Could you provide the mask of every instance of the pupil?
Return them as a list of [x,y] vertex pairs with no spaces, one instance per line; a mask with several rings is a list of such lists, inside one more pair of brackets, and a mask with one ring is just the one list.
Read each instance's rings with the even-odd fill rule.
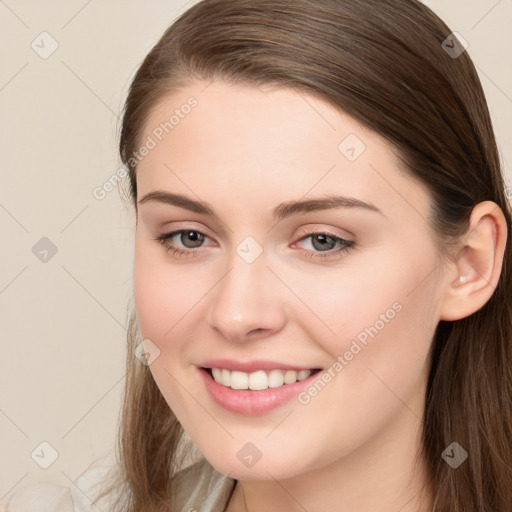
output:
[[[184,236],[185,234],[188,239],[188,241],[197,242],[196,245],[192,245],[195,246],[201,245],[202,239],[202,235],[201,235],[197,232],[193,231],[189,231],[185,233],[183,233]],[[185,242],[184,245],[188,245]]]
[[[318,249],[322,250],[326,250],[326,243],[328,246],[329,242],[327,240],[332,238],[327,235],[317,235],[313,237],[313,246]],[[319,240],[320,242],[319,246],[317,247],[315,243],[316,240]]]

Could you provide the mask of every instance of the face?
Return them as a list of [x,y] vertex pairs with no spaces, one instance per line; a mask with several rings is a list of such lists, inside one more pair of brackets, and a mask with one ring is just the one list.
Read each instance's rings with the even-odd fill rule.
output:
[[[438,253],[428,222],[430,199],[427,189],[406,174],[388,142],[321,100],[289,89],[261,88],[199,81],[164,99],[150,114],[141,139],[148,148],[137,169],[138,204],[134,270],[134,295],[140,330],[148,352],[157,354],[149,368],[160,390],[191,439],[218,470],[233,477],[257,479],[286,478],[331,464],[383,442],[387,435],[400,435],[421,419],[432,337],[438,322],[442,291]],[[231,380],[216,384],[206,369],[214,366],[219,377]],[[316,373],[293,373],[293,369],[320,370]],[[266,389],[232,389],[240,386]]]

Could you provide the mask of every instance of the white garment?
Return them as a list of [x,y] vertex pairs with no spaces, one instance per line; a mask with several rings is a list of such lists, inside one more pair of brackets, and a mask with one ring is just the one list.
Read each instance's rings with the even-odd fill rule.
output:
[[[108,512],[107,503],[99,501],[97,506],[92,505],[92,499],[99,494],[100,486],[108,470],[108,467],[97,467],[87,471],[71,486],[47,483],[32,484],[19,489],[7,502],[5,512],[98,512],[98,506],[102,512]],[[203,459],[179,472],[175,481],[175,492],[177,507],[176,512],[222,512],[231,490],[234,484],[234,480],[218,472],[207,460]]]

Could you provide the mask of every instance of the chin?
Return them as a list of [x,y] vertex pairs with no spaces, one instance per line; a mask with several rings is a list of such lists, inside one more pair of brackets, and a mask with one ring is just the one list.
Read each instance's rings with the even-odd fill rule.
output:
[[228,459],[225,453],[221,454],[217,457],[207,456],[208,461],[217,471],[234,479],[241,480],[259,480],[263,481],[280,480],[284,480],[295,476],[306,470],[280,454],[279,460],[266,459],[264,453],[259,460],[253,459],[251,462],[250,458],[244,459],[244,453],[241,454],[241,460],[236,453],[233,457]]

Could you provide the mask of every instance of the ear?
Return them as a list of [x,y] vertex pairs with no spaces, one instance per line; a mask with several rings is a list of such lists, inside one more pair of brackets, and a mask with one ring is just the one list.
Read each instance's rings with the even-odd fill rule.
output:
[[501,209],[496,203],[489,201],[484,201],[475,206],[471,214],[469,229],[462,242],[463,247],[459,250],[453,262],[454,266],[446,274],[448,280],[440,311],[440,319],[450,321],[458,320],[469,316],[483,307],[493,294],[500,277],[503,261],[507,238],[507,222]]

